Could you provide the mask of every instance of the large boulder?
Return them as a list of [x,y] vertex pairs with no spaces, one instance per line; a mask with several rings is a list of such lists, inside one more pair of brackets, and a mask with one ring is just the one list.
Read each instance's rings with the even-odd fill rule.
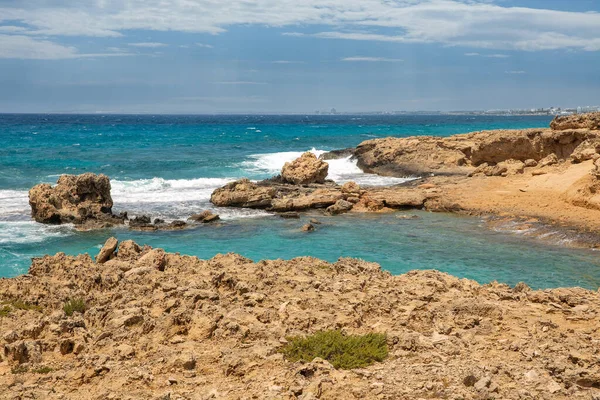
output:
[[581,129],[600,130],[600,112],[594,112],[592,113],[582,114],[578,114],[566,116],[558,116],[554,118],[550,125],[553,130]]
[[29,192],[29,201],[32,211],[32,216],[37,222],[51,224],[71,223],[78,224],[83,224],[90,220],[98,220],[114,222],[119,222],[118,218],[112,215],[113,202],[110,191],[111,187],[109,178],[102,174],[85,173],[81,175],[62,175],[54,187],[48,184],[40,184],[32,188]]
[[247,179],[241,179],[230,183],[221,188],[216,189],[211,196],[211,202],[215,205],[221,207],[229,206],[232,207],[255,208],[267,208],[271,206],[271,202],[276,194],[275,188],[267,186],[261,186],[254,183]]
[[292,184],[301,185],[315,183],[324,183],[328,173],[329,164],[319,159],[312,153],[307,152],[292,162],[285,163],[282,169],[281,175],[284,181]]

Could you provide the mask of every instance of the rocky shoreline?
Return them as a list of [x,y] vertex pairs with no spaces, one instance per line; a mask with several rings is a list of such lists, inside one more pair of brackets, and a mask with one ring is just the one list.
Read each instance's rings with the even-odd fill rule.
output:
[[[216,206],[261,209],[285,216],[310,210],[318,210],[334,215],[350,212],[388,212],[413,208],[436,212],[448,212],[482,216],[494,216],[515,221],[536,219],[557,231],[561,231],[572,238],[561,243],[578,247],[600,247],[596,232],[600,230],[600,170],[600,113],[555,118],[549,129],[504,130],[476,132],[443,138],[433,137],[390,138],[369,140],[352,149],[333,151],[318,158],[309,152],[284,166],[279,176],[257,182],[241,179],[214,190],[210,201]],[[126,213],[114,216],[109,177],[87,173],[79,176],[62,175],[54,187],[44,184],[32,188],[29,195],[33,218],[40,223],[74,223],[77,229],[88,230],[122,225],[130,229],[147,231],[187,229],[218,220],[218,215],[211,214],[201,218],[202,212],[188,219],[167,222],[141,214],[130,220]],[[339,185],[328,179],[328,160],[351,156],[365,172],[415,179],[399,185],[384,187],[361,187],[353,182]]]
[[211,200],[216,206],[258,208],[279,212],[299,211],[332,207],[329,212],[385,212],[410,208],[484,216],[490,215],[514,221],[535,219],[556,230],[566,233],[572,238],[562,243],[579,247],[600,247],[597,233],[600,229],[600,177],[600,113],[555,118],[549,129],[503,130],[477,132],[446,137],[418,137],[374,139],[362,143],[354,149],[346,149],[323,154],[320,160],[305,158],[295,162],[304,171],[317,169],[317,163],[341,157],[353,157],[364,172],[397,177],[418,177],[418,179],[397,186],[361,188],[352,183],[341,186],[329,182],[303,181],[304,185],[293,185],[282,176],[256,183],[241,179],[213,192]]
[[[384,399],[454,398],[473,399],[594,399],[600,397],[600,367],[596,361],[600,294],[582,289],[560,289],[533,291],[522,283],[513,288],[497,283],[482,285],[435,271],[417,271],[395,277],[381,270],[377,264],[343,258],[334,264],[308,257],[285,261],[253,261],[234,254],[220,255],[206,261],[111,238],[96,257],[58,255],[34,259],[28,274],[16,278],[0,280],[0,345],[4,349],[0,363],[0,392],[5,398],[86,399]],[[303,335],[333,329],[349,334],[384,333],[387,339],[388,358],[364,368],[342,370],[319,358],[309,362],[289,362],[279,351],[291,335]]]

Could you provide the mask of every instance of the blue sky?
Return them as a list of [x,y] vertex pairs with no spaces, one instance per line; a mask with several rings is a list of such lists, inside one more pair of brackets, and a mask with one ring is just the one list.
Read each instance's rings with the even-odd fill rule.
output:
[[559,106],[600,105],[600,0],[227,0],[88,0],[82,1],[46,0],[0,0],[0,112],[116,112],[133,113],[306,112],[336,108],[343,111],[448,110],[525,108]]

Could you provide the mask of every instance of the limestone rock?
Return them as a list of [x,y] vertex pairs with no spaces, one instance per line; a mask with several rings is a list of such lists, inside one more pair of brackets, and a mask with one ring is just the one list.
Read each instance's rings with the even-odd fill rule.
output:
[[90,173],[79,175],[62,175],[54,187],[48,184],[41,184],[34,187],[29,191],[29,201],[32,211],[32,217],[39,223],[57,224],[66,223],[83,224],[90,220],[98,220],[113,223],[123,223],[123,218],[112,215],[113,202],[110,192],[111,188],[109,178],[103,174],[97,175]]
[[315,226],[310,223],[306,223],[308,224],[303,225],[301,229],[304,232],[311,232],[315,230]]
[[554,118],[550,125],[553,130],[582,129],[600,130],[600,112],[595,112],[593,113],[581,114],[577,114],[566,116],[558,116]]
[[117,239],[113,237],[111,237],[104,244],[96,258],[96,262],[100,264],[101,264],[109,260],[109,259],[113,254],[117,247],[118,243]]
[[[40,310],[16,310],[0,319],[0,346],[2,353],[0,380],[2,398],[93,398],[154,399],[163,396],[168,387],[169,399],[241,398],[406,398],[591,399],[600,385],[600,369],[595,338],[600,312],[599,293],[578,288],[533,290],[520,283],[514,288],[496,282],[484,285],[432,270],[421,270],[393,276],[374,263],[343,257],[333,264],[312,257],[254,262],[236,254],[219,255],[209,260],[175,254],[125,241],[119,244],[118,256],[101,265],[87,255],[71,256],[60,254],[34,259],[28,275],[0,280],[0,304],[13,299],[40,306]],[[389,357],[370,366],[351,370],[335,369],[331,363],[318,357],[309,362],[291,362],[280,351],[290,336],[303,336],[333,328],[348,334],[386,333]],[[61,310],[66,298],[85,297],[87,312],[69,317]],[[122,280],[112,284],[105,278],[109,275]]]
[[198,222],[205,223],[209,223],[214,222],[220,219],[219,215],[215,214],[208,210],[206,210],[202,212],[201,213],[192,215],[189,219]]
[[585,141],[578,146],[573,152],[570,157],[573,163],[579,163],[595,158],[600,152],[600,139],[591,139]]
[[292,184],[301,185],[315,183],[324,183],[328,173],[329,165],[324,161],[318,159],[312,152],[307,152],[294,161],[285,163],[282,169],[281,175],[284,181]]
[[142,251],[139,245],[132,240],[125,240],[120,243],[118,247],[117,254],[117,258],[120,260],[135,260],[139,255]]
[[269,207],[276,193],[275,188],[267,186],[260,186],[247,179],[242,179],[228,184],[221,188],[215,190],[211,196],[211,201],[214,205],[222,207],[228,206],[250,208],[265,208]]
[[353,203],[349,202],[345,200],[339,200],[333,205],[328,207],[326,211],[330,214],[332,215],[336,215],[348,212],[349,211],[353,208]]
[[555,155],[557,154],[551,154],[539,161],[538,166],[538,167],[542,168],[547,166],[551,166],[557,164],[558,162],[558,157]]

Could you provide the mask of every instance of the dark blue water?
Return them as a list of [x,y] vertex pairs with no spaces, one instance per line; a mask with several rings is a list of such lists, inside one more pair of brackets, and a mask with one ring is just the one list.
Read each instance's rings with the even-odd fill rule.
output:
[[[216,209],[223,219],[222,225],[177,232],[134,233],[123,229],[80,233],[68,226],[48,227],[30,221],[26,190],[39,182],[54,182],[61,173],[101,172],[111,177],[116,211],[126,210],[133,214],[143,212],[166,219],[185,218],[195,212],[212,207],[207,201],[213,189],[231,180],[246,176],[256,180],[276,174],[284,162],[309,149],[318,152],[355,146],[364,140],[389,136],[434,135],[441,136],[487,129],[541,127],[549,125],[550,117],[396,116],[144,116],[0,115],[0,276],[12,276],[27,271],[31,257],[61,251],[73,254],[84,252],[95,253],[106,238],[111,235],[206,258],[221,252],[237,252],[256,260],[263,258],[289,258],[308,254],[331,261],[341,256],[351,256],[377,262],[395,274],[418,268],[437,269],[483,282],[496,280],[513,284],[523,280],[535,287],[580,286],[596,289],[600,277],[596,252],[551,246],[531,239],[490,231],[479,219],[440,214],[421,213],[418,220],[400,220],[395,215],[320,217],[325,222],[315,233],[307,235],[298,231],[303,221],[286,221],[256,210]],[[364,185],[395,184],[398,180],[363,174],[352,161],[342,159],[330,163],[330,177],[339,182],[354,180]]]

